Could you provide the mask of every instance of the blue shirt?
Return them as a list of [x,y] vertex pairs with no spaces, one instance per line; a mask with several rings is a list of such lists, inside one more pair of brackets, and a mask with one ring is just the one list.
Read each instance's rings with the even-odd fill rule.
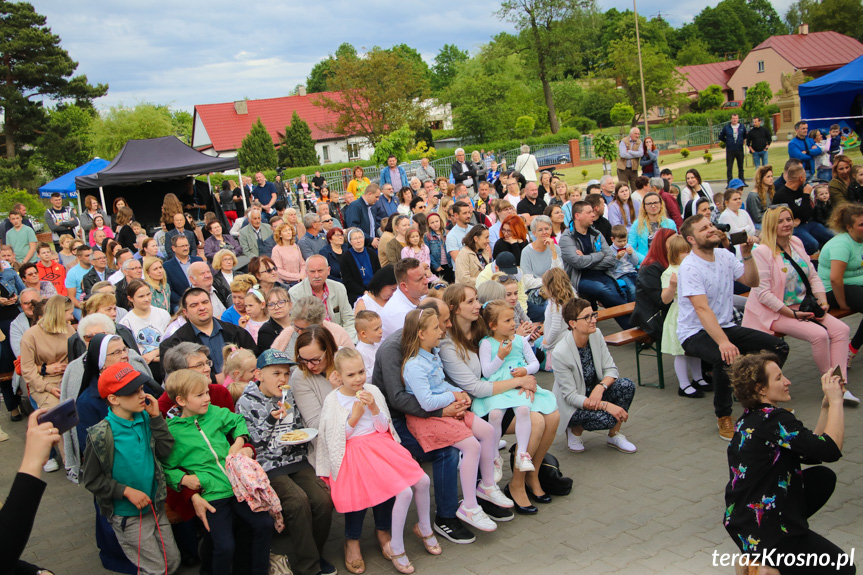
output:
[[399,205],[395,193],[394,192],[389,200],[384,194],[381,194],[376,205],[380,205],[385,212],[387,217],[391,216],[396,213]]
[[258,185],[254,187],[251,193],[252,197],[260,201],[263,206],[267,206],[277,194],[276,188],[272,182],[266,182],[263,186]]
[[79,263],[70,269],[67,273],[65,283],[65,287],[68,289],[72,288],[76,290],[76,296],[79,301],[83,301],[82,279],[91,268],[83,269]]
[[[146,494],[152,499],[156,496],[155,475],[155,462],[151,442],[151,433],[148,414],[141,412],[134,414],[131,421],[115,415],[110,408],[106,418],[111,427],[114,441],[114,459],[111,477],[119,483],[134,488]],[[126,497],[114,500],[114,514],[121,516],[138,516],[140,512]]]
[[227,322],[239,326],[239,321],[241,314],[237,311],[233,305],[225,311],[220,319],[224,322]]
[[191,325],[200,343],[208,348],[210,352],[210,358],[213,363],[213,373],[217,374],[222,373],[223,369],[224,360],[222,351],[225,345],[225,341],[219,320],[213,318],[213,330],[209,336],[193,325]]
[[432,353],[420,348],[418,355],[407,361],[404,367],[403,376],[406,390],[412,395],[414,395],[425,411],[432,412],[444,408],[456,400],[455,393],[463,391],[445,381],[442,365],[437,348],[434,348]]
[[455,224],[452,229],[447,234],[445,245],[446,250],[448,254],[454,251],[459,251],[463,246],[463,241],[469,230],[470,226],[463,228]]

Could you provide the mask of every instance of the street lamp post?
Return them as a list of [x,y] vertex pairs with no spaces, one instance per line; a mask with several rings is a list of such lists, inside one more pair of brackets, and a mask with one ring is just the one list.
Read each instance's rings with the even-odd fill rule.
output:
[[641,87],[643,113],[645,133],[645,136],[649,134],[649,127],[646,102],[642,58],[640,40],[638,16],[636,4],[636,0],[633,0],[633,4],[635,19],[635,25],[637,45],[639,68]]

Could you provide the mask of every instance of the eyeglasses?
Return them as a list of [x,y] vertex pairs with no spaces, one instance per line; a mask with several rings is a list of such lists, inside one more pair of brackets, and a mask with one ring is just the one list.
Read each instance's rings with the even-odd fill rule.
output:
[[298,357],[298,363],[308,366],[314,366],[318,365],[323,361],[325,356],[323,355],[317,358],[309,359],[301,357]]
[[597,312],[593,312],[593,313],[587,316],[576,318],[576,321],[580,320],[584,320],[588,322],[595,321],[598,319],[598,314]]
[[115,351],[106,353],[106,356],[118,356],[124,353],[127,353],[129,349],[125,346],[123,346]]
[[661,205],[661,202],[647,202],[644,204],[646,207],[650,207],[657,206]]
[[205,367],[212,367],[213,365],[213,361],[209,359],[208,359],[203,362],[198,364],[192,365],[187,366],[188,369],[196,370],[201,369]]
[[266,305],[270,309],[280,309],[286,306],[287,302],[287,300],[280,300],[272,302],[271,302]]

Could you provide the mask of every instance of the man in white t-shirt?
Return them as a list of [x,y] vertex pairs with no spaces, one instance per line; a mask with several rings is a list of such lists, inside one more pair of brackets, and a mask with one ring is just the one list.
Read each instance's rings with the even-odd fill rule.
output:
[[447,234],[445,244],[445,248],[453,266],[456,258],[463,245],[463,241],[470,228],[470,223],[472,212],[470,205],[464,202],[457,202],[453,204],[453,212],[456,217],[454,226]]
[[397,283],[397,288],[393,295],[384,307],[381,317],[382,323],[382,339],[386,339],[391,334],[402,329],[407,313],[416,308],[428,292],[428,281],[425,275],[423,267],[419,260],[412,258],[404,258],[395,264],[394,272]]
[[[765,350],[778,355],[780,367],[788,356],[789,348],[783,340],[760,331],[738,326],[733,314],[733,284],[736,279],[749,287],[757,287],[759,283],[758,271],[751,253],[754,238],[741,245],[742,263],[728,250],[720,248],[720,233],[705,215],[700,214],[687,218],[682,224],[680,233],[692,247],[692,252],[683,260],[677,275],[677,300],[679,304],[677,335],[687,356],[699,358],[713,365],[714,410],[718,420],[719,436],[729,442],[734,432],[732,417],[732,400],[729,379],[725,369],[737,355]],[[692,396],[697,389],[690,385],[683,392]],[[709,389],[709,385],[703,384],[698,388]]]

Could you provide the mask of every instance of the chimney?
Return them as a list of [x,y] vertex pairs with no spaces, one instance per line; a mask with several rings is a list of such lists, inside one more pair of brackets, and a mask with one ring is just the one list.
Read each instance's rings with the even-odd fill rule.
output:
[[809,27],[807,23],[803,23],[799,25],[798,30],[798,34],[803,35],[808,35],[809,31]]
[[239,115],[247,115],[248,113],[247,100],[234,101],[234,106],[235,112]]
[[297,88],[297,94],[300,96],[306,96],[307,94],[305,85],[299,85]]

